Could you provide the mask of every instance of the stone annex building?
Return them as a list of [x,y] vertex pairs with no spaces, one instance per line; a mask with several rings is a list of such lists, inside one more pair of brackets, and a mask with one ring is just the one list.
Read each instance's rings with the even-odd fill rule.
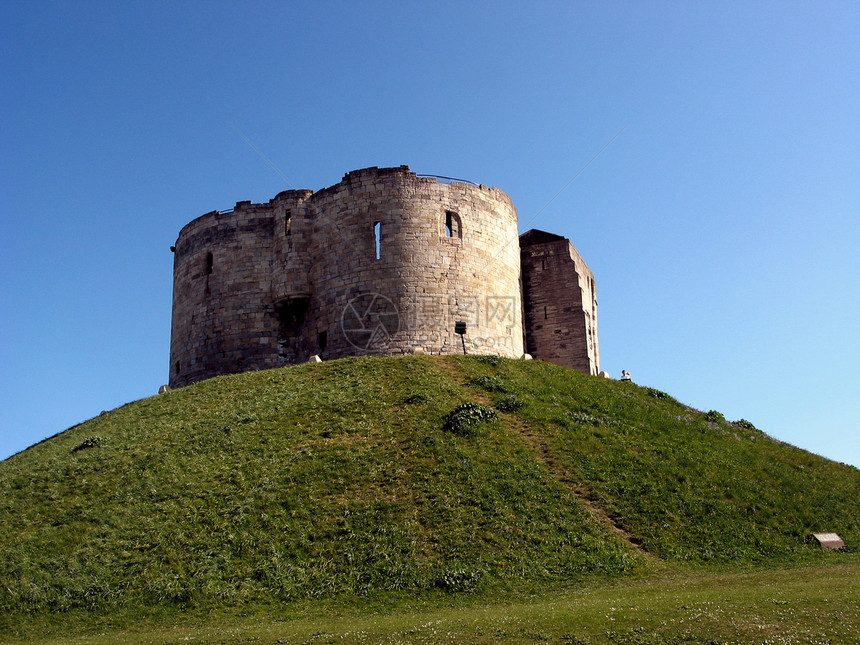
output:
[[[368,168],[347,173],[339,184],[320,190],[287,190],[263,205],[239,201],[231,211],[212,211],[192,221],[180,231],[174,250],[174,282],[169,386],[178,388],[213,376],[305,362],[316,354],[325,360],[355,355],[432,354],[492,354],[518,358],[525,354],[592,374],[599,374],[596,291],[593,275],[568,239],[535,229],[518,236],[516,211],[509,197],[498,189],[445,178],[418,176],[405,166],[396,168]],[[465,323],[465,334],[456,334],[455,323]]]

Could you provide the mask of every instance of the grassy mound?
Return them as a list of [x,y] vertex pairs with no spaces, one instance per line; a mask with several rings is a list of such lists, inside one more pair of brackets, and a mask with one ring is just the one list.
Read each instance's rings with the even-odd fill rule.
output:
[[810,538],[811,531],[837,531],[850,546],[860,541],[860,472],[773,440],[751,426],[693,410],[652,389],[592,377],[537,361],[523,362],[484,357],[350,359],[219,378],[128,405],[73,428],[0,464],[0,614],[141,606],[226,606],[384,591],[455,592],[580,580],[595,575],[621,575],[676,561],[728,563],[826,558]]

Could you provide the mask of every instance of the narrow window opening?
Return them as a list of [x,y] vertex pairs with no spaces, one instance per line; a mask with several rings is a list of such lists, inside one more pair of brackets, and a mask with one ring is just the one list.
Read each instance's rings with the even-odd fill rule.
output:
[[380,261],[381,257],[381,222],[375,222],[374,225],[375,251],[375,259]]
[[545,270],[546,266],[545,265],[545,259],[542,258],[541,260],[542,270]]
[[285,209],[285,235],[291,235],[291,209]]
[[180,361],[176,361],[175,366],[175,371],[176,375],[179,375],[181,371],[181,365]]
[[205,272],[206,276],[212,274],[214,262],[213,255],[210,251],[206,256]]
[[462,238],[462,231],[461,220],[458,214],[452,211],[446,211],[445,214],[445,222],[444,222],[445,236],[449,238]]
[[318,333],[318,344],[321,352],[326,350],[327,344],[327,331],[322,331]]
[[547,319],[548,319],[548,315],[547,308],[548,307],[544,306],[544,318]]

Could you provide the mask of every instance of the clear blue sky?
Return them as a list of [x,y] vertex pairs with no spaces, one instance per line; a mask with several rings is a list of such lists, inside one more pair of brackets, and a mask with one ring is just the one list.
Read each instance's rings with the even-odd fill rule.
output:
[[350,169],[407,164],[416,172],[454,176],[497,186],[513,197],[523,230],[534,227],[569,236],[594,271],[598,288],[601,366],[616,377],[626,368],[637,382],[667,391],[686,404],[746,420],[782,440],[839,461],[860,465],[860,253],[860,6],[856,3],[726,2],[434,2],[34,2],[5,2],[0,9],[0,218],[0,459],[103,411],[152,394],[167,381],[173,258],[169,250],[182,226],[195,217],[242,200],[267,201],[283,189],[332,186]]

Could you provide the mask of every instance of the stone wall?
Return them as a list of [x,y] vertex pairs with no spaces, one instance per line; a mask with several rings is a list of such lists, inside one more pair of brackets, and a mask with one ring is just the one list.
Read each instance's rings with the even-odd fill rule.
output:
[[271,314],[272,304],[268,295],[271,289],[271,267],[273,244],[271,234],[273,219],[270,206],[238,203],[231,213],[213,212],[198,218],[183,228],[175,247],[174,270],[173,317],[171,347],[170,385],[182,385],[218,374],[275,366],[275,319]]
[[520,261],[516,212],[508,196],[498,189],[417,176],[403,165],[398,168],[371,168],[347,173],[340,183],[315,193],[305,190],[285,191],[266,204],[237,203],[232,212],[212,212],[189,223],[180,233],[175,248],[170,384],[173,388],[220,374],[267,368],[305,361],[314,353],[329,358],[364,354],[379,355],[410,353],[419,348],[432,354],[461,353],[461,338],[454,333],[455,321],[467,322],[466,351],[516,357],[523,353],[520,289]]
[[525,336],[527,350],[534,358],[565,366],[594,375],[600,372],[597,326],[597,297],[593,275],[570,241],[560,236],[537,230],[531,230],[520,237]]

